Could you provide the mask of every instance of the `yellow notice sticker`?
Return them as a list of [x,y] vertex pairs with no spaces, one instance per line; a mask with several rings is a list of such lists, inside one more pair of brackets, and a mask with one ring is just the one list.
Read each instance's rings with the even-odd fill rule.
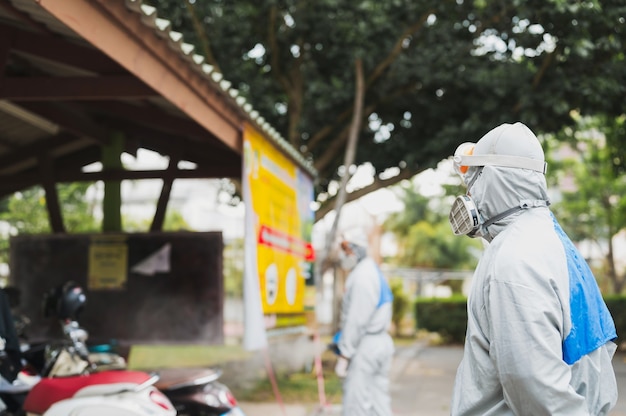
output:
[[89,266],[88,287],[93,290],[112,289],[124,289],[127,279],[128,255],[128,248],[126,242],[126,236],[120,235],[113,235],[109,236],[93,236],[89,248]]

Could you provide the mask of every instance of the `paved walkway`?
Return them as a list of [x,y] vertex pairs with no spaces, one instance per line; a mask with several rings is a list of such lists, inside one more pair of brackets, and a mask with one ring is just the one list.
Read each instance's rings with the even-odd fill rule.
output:
[[314,414],[313,405],[305,405],[291,404],[285,405],[283,409],[277,403],[256,403],[242,402],[244,403],[239,403],[240,407],[245,413],[246,416],[310,416]]
[[[462,357],[463,349],[458,346],[429,346],[422,342],[417,342],[410,346],[397,348],[390,377],[391,384],[390,389],[394,416],[449,416],[449,405],[456,369]],[[295,404],[285,405],[283,410],[277,403],[240,403],[242,410],[249,416],[340,416],[340,406],[320,410],[315,404]],[[626,353],[618,353],[613,360],[620,391],[620,396],[617,404],[609,416],[626,416]]]
[[[429,416],[449,415],[449,395],[455,372],[463,349],[452,347],[429,347],[423,342],[417,342],[410,346],[396,348],[396,353],[390,375],[391,384],[390,389],[394,414],[398,416],[416,416],[420,415]],[[322,408],[317,404],[287,404],[282,407],[276,403],[252,403],[245,402],[239,404],[247,416],[339,416],[341,412],[341,406],[337,405]]]

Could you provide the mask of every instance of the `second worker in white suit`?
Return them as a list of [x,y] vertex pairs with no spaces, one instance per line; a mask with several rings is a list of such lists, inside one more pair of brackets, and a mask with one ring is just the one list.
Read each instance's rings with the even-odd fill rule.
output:
[[391,402],[389,392],[389,376],[394,350],[393,341],[388,332],[391,322],[393,297],[390,289],[378,266],[372,258],[367,255],[368,243],[367,236],[360,230],[352,230],[342,236],[341,247],[342,267],[349,272],[342,302],[340,327],[341,333],[337,343],[340,355],[337,364],[336,371],[339,376],[344,376],[342,412],[343,416],[391,416]]

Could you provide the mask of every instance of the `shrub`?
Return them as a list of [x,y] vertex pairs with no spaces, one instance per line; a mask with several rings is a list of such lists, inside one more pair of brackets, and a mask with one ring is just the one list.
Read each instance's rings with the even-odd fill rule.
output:
[[611,295],[604,298],[608,308],[614,320],[616,328],[618,339],[617,341],[618,345],[624,343],[626,339],[626,297],[617,295]]
[[395,278],[397,279],[391,279],[390,284],[390,288],[394,297],[392,307],[392,321],[394,325],[396,336],[400,334],[401,324],[403,319],[409,311],[410,305],[410,301],[408,295],[404,290],[403,279]]
[[445,342],[450,343],[464,343],[467,321],[466,298],[461,296],[454,296],[450,298],[440,298],[418,299],[415,303],[415,317],[417,329],[423,329],[432,332],[438,332]]
[[[440,298],[418,299],[415,303],[416,325],[417,329],[423,329],[432,332],[437,332],[443,337],[445,342],[452,343],[463,343],[465,335],[467,323],[467,319],[466,298],[458,296],[444,299]],[[622,348],[626,347],[626,297],[618,295],[612,295],[603,297],[614,320],[617,332],[618,338],[617,342]]]

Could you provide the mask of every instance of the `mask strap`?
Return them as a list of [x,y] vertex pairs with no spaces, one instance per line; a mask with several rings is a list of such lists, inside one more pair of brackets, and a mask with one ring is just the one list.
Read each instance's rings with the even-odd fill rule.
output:
[[525,209],[540,207],[547,207],[551,204],[549,200],[521,200],[519,205],[515,207],[509,209],[491,218],[484,222],[482,226],[486,228],[496,222],[516,212]]

